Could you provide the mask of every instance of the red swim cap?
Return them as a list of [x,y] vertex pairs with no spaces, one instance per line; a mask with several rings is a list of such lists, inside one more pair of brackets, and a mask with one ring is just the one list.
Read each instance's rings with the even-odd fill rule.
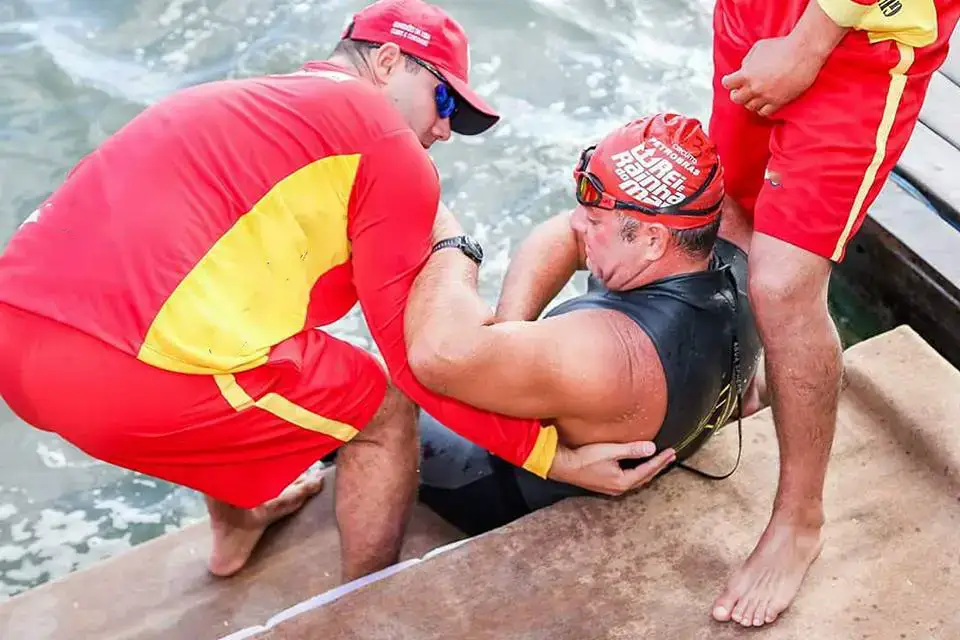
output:
[[638,205],[647,211],[618,207],[617,211],[648,221],[654,220],[667,226],[680,229],[699,227],[715,221],[719,215],[724,194],[723,173],[715,146],[703,130],[698,120],[671,113],[641,118],[619,128],[603,138],[590,155],[586,171],[600,181],[604,192],[620,203]]

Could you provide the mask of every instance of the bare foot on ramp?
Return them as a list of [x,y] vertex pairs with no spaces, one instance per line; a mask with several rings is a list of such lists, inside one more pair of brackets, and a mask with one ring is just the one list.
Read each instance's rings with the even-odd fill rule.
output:
[[759,627],[773,622],[792,603],[798,592],[808,569],[817,558],[822,548],[820,528],[802,528],[795,525],[778,523],[771,521],[753,552],[740,569],[732,577],[725,592],[715,601],[712,617],[721,622],[733,620],[745,627]]
[[309,498],[321,491],[324,481],[321,471],[307,471],[275,498],[253,509],[244,510],[208,499],[213,537],[212,551],[208,563],[208,569],[212,574],[222,577],[233,575],[245,566],[256,545],[267,528],[276,521],[299,510]]

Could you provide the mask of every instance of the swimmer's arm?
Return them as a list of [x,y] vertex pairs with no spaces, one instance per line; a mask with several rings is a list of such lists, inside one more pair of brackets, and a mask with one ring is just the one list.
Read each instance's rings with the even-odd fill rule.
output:
[[577,270],[585,268],[585,251],[581,241],[570,225],[571,212],[567,212],[555,216],[538,225],[522,243],[511,260],[503,285],[496,312],[497,322],[513,320],[535,320],[551,300],[556,296]]
[[458,251],[440,251],[431,256],[416,282],[408,303],[406,329],[409,362],[415,376],[430,390],[480,408],[512,416],[544,419],[557,418],[591,419],[600,408],[606,414],[629,409],[635,398],[621,390],[631,373],[624,346],[613,326],[588,313],[574,313],[532,322],[507,322],[491,324],[471,301],[475,296],[476,266]]

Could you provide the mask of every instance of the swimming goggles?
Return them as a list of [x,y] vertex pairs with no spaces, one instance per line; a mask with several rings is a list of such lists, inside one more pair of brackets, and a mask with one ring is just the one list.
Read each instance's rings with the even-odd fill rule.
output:
[[713,165],[704,183],[689,196],[677,204],[661,207],[647,207],[640,204],[619,200],[605,191],[602,183],[598,177],[586,170],[596,145],[583,149],[573,174],[576,185],[576,200],[582,205],[609,210],[624,210],[630,212],[637,212],[647,216],[657,216],[668,215],[689,218],[698,218],[701,224],[707,224],[704,218],[713,216],[721,207],[722,199],[707,208],[699,209],[685,209],[684,207],[701,196],[711,184],[716,176],[719,166],[718,162]]

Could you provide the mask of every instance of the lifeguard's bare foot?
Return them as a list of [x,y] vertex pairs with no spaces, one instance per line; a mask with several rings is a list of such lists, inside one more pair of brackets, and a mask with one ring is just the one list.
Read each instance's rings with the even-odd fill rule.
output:
[[800,527],[791,523],[771,521],[753,552],[743,565],[732,577],[725,592],[715,601],[712,617],[721,622],[733,620],[745,627],[757,627],[772,623],[795,599],[808,569],[817,558],[822,548],[821,527]]
[[220,577],[229,577],[244,567],[263,533],[274,522],[299,510],[309,498],[321,491],[324,479],[320,471],[307,471],[285,489],[278,497],[252,509],[241,509],[207,498],[213,539],[211,554],[208,563],[209,572]]

